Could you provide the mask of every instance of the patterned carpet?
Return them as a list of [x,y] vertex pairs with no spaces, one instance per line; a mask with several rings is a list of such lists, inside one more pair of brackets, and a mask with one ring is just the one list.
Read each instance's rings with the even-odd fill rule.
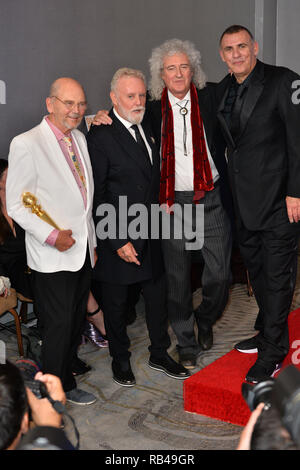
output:
[[[182,381],[169,378],[162,373],[153,370],[148,367],[148,339],[143,312],[143,300],[138,303],[138,318],[128,329],[131,340],[131,361],[133,370],[136,377],[137,385],[131,388],[120,387],[111,380],[111,362],[107,349],[97,350],[90,343],[80,347],[79,356],[92,366],[92,371],[77,380],[79,387],[95,393],[98,398],[96,404],[86,407],[80,407],[73,405],[67,405],[69,411],[74,418],[80,433],[80,449],[85,450],[203,450],[232,450],[236,448],[242,428],[234,425],[183,411]],[[194,373],[229,351],[238,340],[249,337],[253,332],[253,326],[257,311],[255,299],[249,296],[245,285],[235,283],[232,287],[229,301],[225,312],[214,328],[214,347],[200,357]],[[7,356],[12,360],[17,359],[17,347],[15,338],[9,334],[1,332],[0,338],[5,339],[7,346]],[[300,284],[298,279],[293,305],[293,309],[300,307]],[[75,441],[71,423],[66,419],[66,431],[71,441]],[[176,341],[170,329],[172,344],[169,353],[176,358]],[[195,306],[201,301],[201,288],[194,295]]]

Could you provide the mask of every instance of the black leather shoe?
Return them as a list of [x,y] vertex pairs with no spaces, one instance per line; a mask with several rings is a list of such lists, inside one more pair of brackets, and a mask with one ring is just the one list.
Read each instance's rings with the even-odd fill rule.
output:
[[136,383],[136,381],[130,365],[130,363],[124,364],[119,363],[121,362],[113,361],[112,363],[113,379],[116,383],[122,386],[129,387],[133,387]]
[[200,321],[197,321],[198,331],[198,342],[201,348],[206,351],[210,349],[213,345],[213,331],[211,326],[201,325]]
[[149,367],[155,370],[158,370],[163,372],[170,377],[183,380],[191,376],[188,370],[180,364],[173,360],[170,356],[166,354],[165,356],[157,358],[151,356],[148,363]]
[[259,338],[259,334],[255,336],[241,341],[234,345],[234,349],[235,349],[240,352],[249,354],[252,353],[252,354],[258,352]]
[[274,376],[280,369],[281,364],[278,364],[274,362],[267,362],[259,358],[258,358],[254,364],[250,369],[247,374],[245,379],[247,382],[256,383],[267,380],[274,377]]

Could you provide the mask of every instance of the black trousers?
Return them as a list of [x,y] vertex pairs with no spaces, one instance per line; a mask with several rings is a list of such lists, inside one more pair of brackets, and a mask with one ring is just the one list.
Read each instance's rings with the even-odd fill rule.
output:
[[[114,284],[103,282],[101,284],[101,296],[106,330],[109,343],[109,348],[110,354],[114,360],[121,362],[127,362],[131,354],[129,350],[130,344],[130,340],[127,333],[126,320],[126,312],[128,299],[129,285]],[[168,323],[165,300],[165,277],[161,276],[159,279],[142,281],[140,284],[145,303],[146,322],[149,334],[150,342],[149,350],[151,355],[155,357],[161,357],[165,355],[167,350],[171,343],[168,333]]]
[[79,344],[85,317],[91,279],[91,266],[89,253],[87,255],[83,267],[77,272],[63,271],[52,273],[43,273],[32,270],[34,293],[37,313],[42,341],[42,369],[44,373],[54,374],[60,378],[65,392],[69,391],[76,388],[76,382],[73,376],[71,367],[72,361],[76,354]]
[[296,282],[298,229],[297,224],[283,223],[269,230],[255,231],[248,230],[239,218],[237,223],[238,235],[241,254],[249,273],[250,280],[259,309],[259,313],[254,327],[261,332],[260,338],[259,355],[263,360],[274,362],[282,362],[289,349],[289,336],[287,319],[289,314]]

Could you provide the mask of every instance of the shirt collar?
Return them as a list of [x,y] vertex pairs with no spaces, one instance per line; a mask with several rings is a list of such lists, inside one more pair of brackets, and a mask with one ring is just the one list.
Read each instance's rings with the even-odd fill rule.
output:
[[239,84],[236,79],[234,75],[232,75],[233,81],[234,83],[235,81],[235,85],[238,89],[240,87],[244,89],[248,87],[251,81],[256,69],[257,64],[257,62],[255,66],[250,73],[243,82]]
[[176,98],[168,89],[168,96],[171,106],[173,107],[178,104],[176,103],[185,104],[187,100],[189,104],[190,101],[190,89],[187,93],[183,99],[180,99]]
[[133,124],[129,121],[121,117],[115,109],[114,107],[113,110],[113,111],[115,115],[127,129],[130,129]]
[[71,132],[67,134],[64,134],[60,129],[55,126],[49,118],[49,116],[46,116],[45,119],[48,124],[52,130],[56,137],[58,141],[64,140],[65,137],[72,137]]

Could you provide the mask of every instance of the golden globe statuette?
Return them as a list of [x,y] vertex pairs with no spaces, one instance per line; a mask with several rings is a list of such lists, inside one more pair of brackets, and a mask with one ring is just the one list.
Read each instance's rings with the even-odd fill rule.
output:
[[37,204],[37,198],[33,194],[29,192],[26,192],[22,194],[22,199],[23,205],[27,208],[31,209],[31,212],[35,214],[48,224],[59,230],[61,230],[53,220],[47,213],[47,212],[43,210],[40,204]]

